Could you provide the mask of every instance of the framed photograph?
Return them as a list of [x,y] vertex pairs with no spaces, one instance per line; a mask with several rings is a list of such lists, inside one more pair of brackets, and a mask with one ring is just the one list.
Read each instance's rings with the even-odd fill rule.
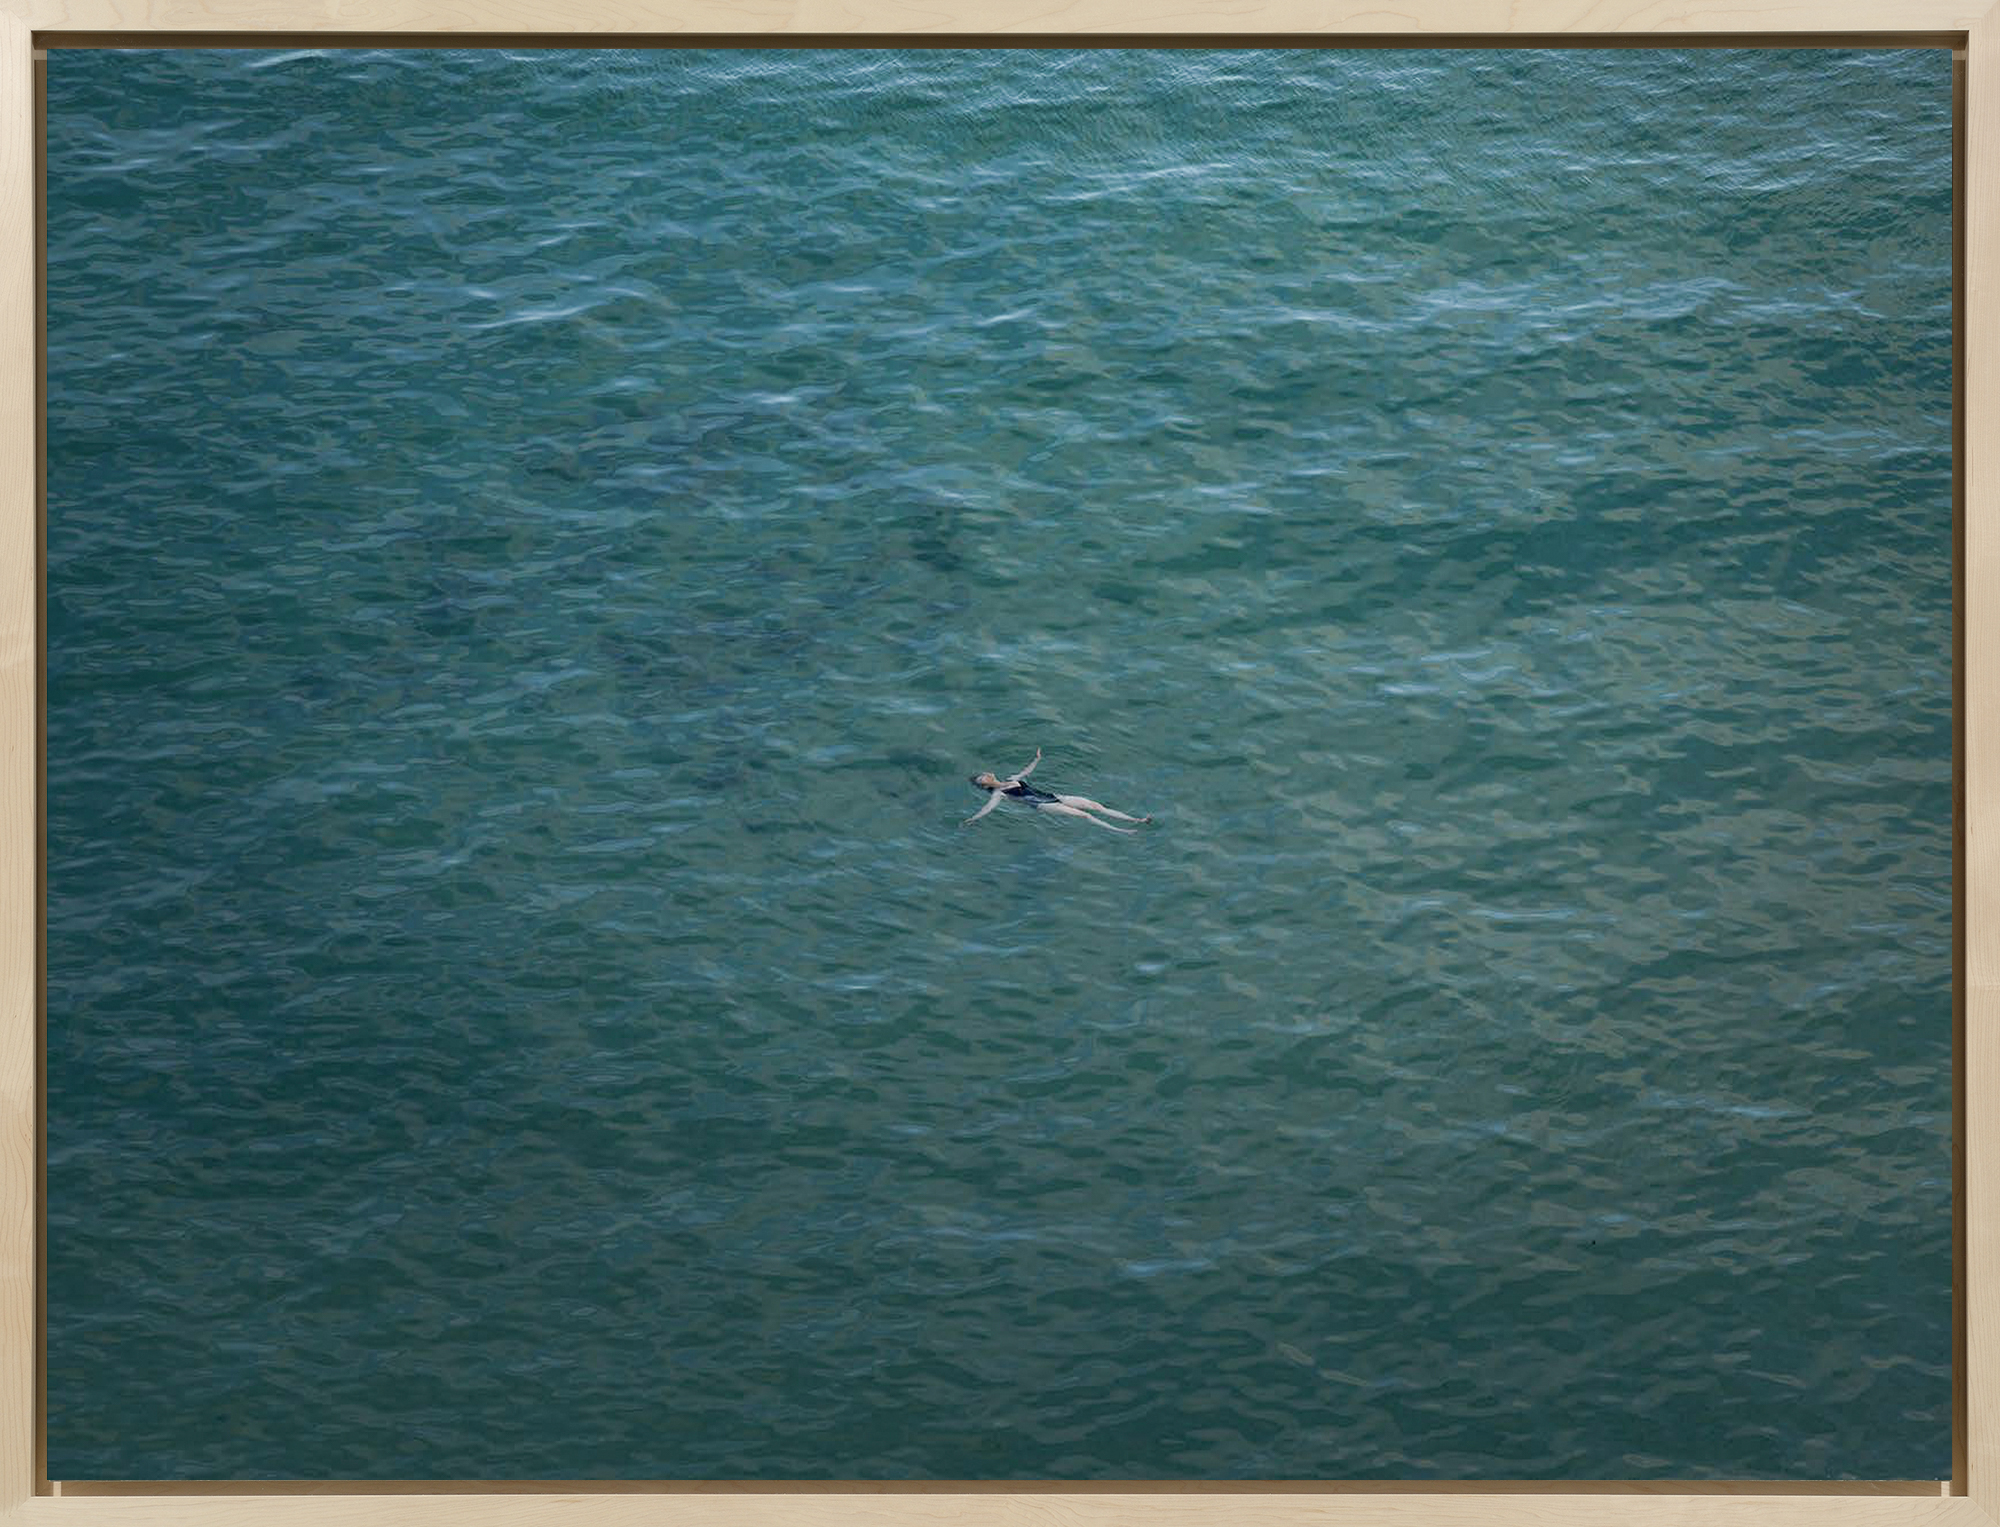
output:
[[23,1519],[92,1522],[891,1519],[1934,1522],[2000,1513],[1991,1389],[1993,1044],[1982,936],[1993,559],[2000,304],[2000,18],[1874,3],[1665,19],[1435,0],[1397,17],[869,14],[749,16],[599,2],[560,17],[212,4],[198,12],[15,0],[0,22],[0,676],[0,1065],[8,1078],[1,1476]]

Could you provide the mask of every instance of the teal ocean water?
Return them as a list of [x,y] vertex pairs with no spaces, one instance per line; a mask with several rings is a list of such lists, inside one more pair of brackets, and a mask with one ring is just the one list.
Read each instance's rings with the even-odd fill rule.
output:
[[[55,52],[49,64],[49,1470],[61,1477],[1936,1477],[1950,1471],[1950,86],[1944,51]],[[1015,771],[1040,750],[1034,783],[1156,819],[1129,836],[1010,804],[969,827],[975,770]]]

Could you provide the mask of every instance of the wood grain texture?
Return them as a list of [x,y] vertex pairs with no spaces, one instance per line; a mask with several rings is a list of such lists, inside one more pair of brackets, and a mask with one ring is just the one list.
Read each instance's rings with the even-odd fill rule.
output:
[[1314,34],[1635,34],[1668,37],[1693,33],[1887,32],[1965,33],[1986,7],[1973,0],[1777,0],[1765,5],[1728,0],[1371,0],[0,0],[40,31],[269,31],[734,34],[1007,33]]
[[[795,1527],[970,1523],[983,1527],[1148,1527],[1243,1521],[1251,1527],[1486,1527],[1821,1527],[1977,1527],[2000,1518],[2000,1305],[1988,1291],[2000,1288],[2000,15],[1957,0],[1777,0],[1767,5],[1648,0],[1384,0],[1380,6],[1300,0],[760,0],[0,0],[0,775],[0,1514],[34,1527],[542,1527],[546,1524]],[[1389,1494],[1074,1492],[875,1494],[853,1491],[584,1494],[136,1494],[32,1498],[34,965],[33,674],[34,375],[30,30],[82,32],[657,34],[1153,34],[1494,35],[1650,36],[1666,43],[1691,33],[1968,32],[1967,322],[1966,705],[1968,1028],[1968,1497],[1677,1494],[1669,1483],[1638,1493]]]
[[20,1527],[474,1527],[535,1527],[575,1523],[595,1527],[1030,1527],[1359,1527],[1701,1527],[1988,1527],[1987,1514],[1966,1498],[1779,1496],[1768,1497],[1406,1494],[1382,1495],[1033,1494],[829,1495],[789,1494],[453,1496],[198,1496],[34,1499],[18,1515]]
[[36,156],[30,37],[19,18],[0,15],[0,1509],[30,1496],[36,1483],[35,1412],[38,1016],[35,989],[37,906],[36,736],[38,732],[35,557],[39,353],[36,334],[35,227]]

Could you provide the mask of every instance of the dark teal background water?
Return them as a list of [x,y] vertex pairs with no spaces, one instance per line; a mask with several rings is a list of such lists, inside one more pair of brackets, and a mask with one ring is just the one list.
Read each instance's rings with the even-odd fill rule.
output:
[[[54,53],[49,72],[50,1473],[60,1477],[1934,1477],[1949,1471],[1950,62],[1928,52],[659,52]],[[1041,747],[1040,782],[1159,819],[1130,838],[1009,808],[963,830],[976,768],[1016,769]]]

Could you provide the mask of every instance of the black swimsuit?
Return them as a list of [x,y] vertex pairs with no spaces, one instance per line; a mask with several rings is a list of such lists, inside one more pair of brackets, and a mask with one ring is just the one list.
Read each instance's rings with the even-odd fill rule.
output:
[[1047,803],[1056,801],[1057,797],[1022,781],[1016,780],[1001,786],[1001,792],[1013,798],[1033,804]]

